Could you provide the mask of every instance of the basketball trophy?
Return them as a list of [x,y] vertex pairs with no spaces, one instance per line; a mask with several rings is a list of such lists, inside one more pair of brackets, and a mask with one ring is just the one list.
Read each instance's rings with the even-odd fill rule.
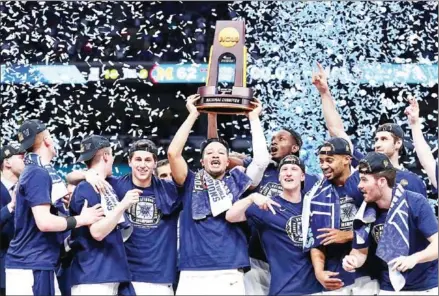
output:
[[[199,112],[225,114],[242,114],[251,110],[255,107],[251,103],[253,100],[253,89],[246,87],[247,50],[244,44],[245,30],[245,25],[244,21],[217,21],[216,25],[213,45],[210,50],[207,78],[206,85],[198,88],[198,94],[201,96],[196,105]],[[222,87],[219,82],[220,74],[220,65],[226,65],[225,70],[234,71],[234,78],[234,86]],[[235,64],[234,70],[230,67]]]

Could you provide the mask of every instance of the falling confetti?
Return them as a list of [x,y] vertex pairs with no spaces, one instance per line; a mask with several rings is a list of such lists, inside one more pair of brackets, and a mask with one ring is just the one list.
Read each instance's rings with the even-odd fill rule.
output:
[[[295,129],[302,135],[304,142],[302,156],[311,172],[320,173],[315,149],[329,136],[326,131],[318,92],[311,83],[311,74],[317,70],[316,62],[320,62],[329,72],[329,85],[346,128],[356,147],[363,152],[372,150],[374,133],[380,123],[392,121],[402,125],[409,141],[411,136],[403,111],[408,103],[397,99],[410,93],[420,100],[422,114],[427,114],[424,124],[424,133],[432,148],[437,147],[437,73],[432,76],[436,79],[424,83],[376,82],[376,74],[384,64],[411,64],[438,65],[438,34],[437,1],[418,2],[354,1],[297,2],[287,1],[240,1],[229,5],[235,19],[243,19],[246,23],[246,43],[249,49],[249,60],[248,73],[249,83],[263,102],[266,111],[263,118],[267,137],[284,126]],[[374,65],[372,75],[365,80],[359,78],[362,64]],[[407,168],[416,170],[416,160],[411,150],[409,155],[403,159]],[[391,78],[404,77],[404,70],[399,70]],[[412,70],[420,81],[426,78]]]
[[[127,155],[127,145],[134,139],[155,135],[159,140],[165,128],[174,132],[185,118],[185,113],[172,113],[172,103],[166,103],[147,76],[148,72],[141,65],[137,66],[140,77],[134,77],[135,83],[125,83],[121,76],[133,75],[131,64],[139,61],[161,63],[168,61],[194,64],[207,63],[207,53],[212,42],[216,20],[232,19],[244,19],[246,23],[246,42],[249,52],[248,81],[265,105],[263,120],[267,138],[282,126],[293,128],[302,134],[304,145],[302,154],[311,172],[320,173],[314,148],[326,138],[319,96],[311,81],[311,75],[319,60],[329,72],[331,90],[348,132],[359,150],[365,152],[372,149],[372,139],[377,126],[385,121],[393,121],[402,125],[409,141],[410,135],[403,111],[406,105],[404,99],[410,92],[420,100],[421,112],[426,115],[422,130],[437,154],[437,69],[435,81],[429,80],[429,72],[421,66],[438,65],[437,1],[374,1],[348,2],[338,1],[310,2],[268,1],[203,3],[181,2],[92,2],[88,1],[36,2],[0,2],[2,17],[0,21],[2,68],[2,75],[33,82],[25,84],[1,84],[2,100],[2,144],[13,139],[20,124],[26,118],[45,118],[58,143],[60,152],[56,160],[58,166],[65,168],[75,162],[80,139],[91,133],[109,135],[120,161]],[[224,116],[219,119],[219,133],[240,146],[250,148],[249,125],[246,117]],[[72,65],[83,65],[78,76],[94,82],[75,82],[67,80],[65,73],[57,72],[55,76],[59,83],[46,84],[42,79],[45,65]],[[175,101],[184,104],[184,99],[197,87],[182,84],[165,89]],[[415,65],[409,78],[424,82],[408,83],[408,73],[402,68],[388,75],[386,65]],[[415,170],[419,165],[409,146],[409,155],[403,159],[405,166]],[[186,146],[185,153],[196,153],[198,147],[194,144]],[[169,138],[161,144],[160,155],[164,157]],[[204,137],[206,125],[202,123],[196,129]],[[29,65],[38,65],[42,67],[24,71]],[[190,154],[191,163],[196,166],[199,162]],[[363,64],[371,66],[368,73],[364,72]],[[378,80],[377,71],[388,79]],[[93,67],[95,72],[82,71]]]

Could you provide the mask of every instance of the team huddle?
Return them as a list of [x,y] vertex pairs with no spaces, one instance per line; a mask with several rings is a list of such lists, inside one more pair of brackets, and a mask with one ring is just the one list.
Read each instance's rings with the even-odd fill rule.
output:
[[[175,135],[167,151],[167,160],[158,160],[156,144],[144,138],[131,144],[128,157],[131,173],[120,177],[112,176],[114,156],[109,140],[104,136],[92,135],[82,139],[78,162],[85,163],[87,170],[68,173],[65,181],[51,165],[51,161],[57,154],[53,138],[45,124],[38,119],[24,120],[17,133],[19,146],[8,144],[1,148],[1,295],[129,295],[305,295],[314,294],[357,295],[438,294],[438,223],[434,211],[426,199],[427,189],[420,177],[404,168],[398,161],[405,148],[403,144],[404,132],[398,124],[383,124],[376,129],[374,151],[364,156],[354,147],[344,128],[329,89],[325,72],[319,64],[320,71],[313,75],[312,82],[320,93],[324,119],[331,137],[318,148],[322,177],[308,174],[304,163],[299,157],[302,141],[301,136],[293,130],[284,128],[275,133],[268,148],[260,119],[263,104],[258,100],[254,100],[254,109],[248,113],[252,137],[252,157],[230,152],[227,142],[217,136],[216,115],[209,114],[208,139],[200,145],[202,170],[191,171],[182,153],[192,128],[200,114],[195,105],[199,95],[190,96],[186,104],[189,114]],[[422,134],[417,101],[412,97],[405,112],[408,118],[417,155],[433,186],[437,188],[438,164]]]

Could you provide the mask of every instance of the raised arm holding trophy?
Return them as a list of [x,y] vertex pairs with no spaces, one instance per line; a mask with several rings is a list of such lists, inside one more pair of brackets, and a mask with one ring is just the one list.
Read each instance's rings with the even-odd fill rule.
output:
[[[250,111],[254,108],[253,89],[246,87],[247,48],[244,45],[245,29],[245,25],[244,21],[217,21],[216,26],[213,46],[211,48],[210,52],[207,78],[205,86],[198,88],[199,99],[196,106],[199,112],[225,114],[242,114]],[[234,84],[231,88],[223,88],[219,87],[219,64],[235,63]]]

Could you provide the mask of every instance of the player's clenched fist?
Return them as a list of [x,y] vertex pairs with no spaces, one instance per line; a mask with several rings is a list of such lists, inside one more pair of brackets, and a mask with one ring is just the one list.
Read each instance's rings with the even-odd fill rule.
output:
[[128,209],[130,206],[135,204],[139,202],[139,197],[141,193],[142,195],[142,190],[136,189],[131,189],[133,190],[129,190],[125,195],[121,203],[125,209]]

